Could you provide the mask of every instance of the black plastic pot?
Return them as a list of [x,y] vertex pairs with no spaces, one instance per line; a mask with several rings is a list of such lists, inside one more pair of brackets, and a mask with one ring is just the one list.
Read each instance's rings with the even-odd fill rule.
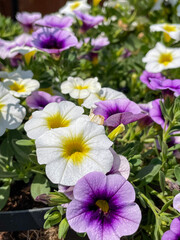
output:
[[[20,231],[35,230],[43,228],[44,220],[44,214],[52,207],[48,207],[44,208],[40,208],[27,210],[9,211],[5,212],[0,212],[0,232],[7,232]],[[80,239],[84,240],[88,240],[88,237],[82,238],[77,235],[74,231],[70,230],[69,230],[67,235],[66,240],[80,240]]]
[[44,220],[44,214],[51,208],[47,207],[45,208],[41,208],[25,210],[10,211],[4,212],[0,212],[0,231],[9,231],[7,232],[16,231],[24,231],[32,229],[38,229],[43,228]]

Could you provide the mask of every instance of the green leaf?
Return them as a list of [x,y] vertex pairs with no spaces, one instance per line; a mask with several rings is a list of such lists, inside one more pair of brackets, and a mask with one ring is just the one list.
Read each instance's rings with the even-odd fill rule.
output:
[[161,189],[164,194],[165,188],[165,176],[163,172],[161,171],[159,171],[159,180]]
[[161,209],[161,212],[159,213],[162,213],[166,211],[171,204],[172,206],[173,199],[170,200],[166,203],[165,203]]
[[50,228],[51,226],[50,221],[47,219],[44,223],[43,228],[46,229]]
[[29,140],[23,139],[21,140],[17,140],[16,143],[17,145],[22,146],[34,146],[35,145],[33,140]]
[[168,152],[173,151],[180,149],[180,144],[177,144],[167,150],[170,151]]
[[68,222],[66,218],[64,218],[59,225],[58,236],[59,239],[64,238],[65,238],[66,235],[69,228],[69,226]]
[[0,210],[2,210],[4,206],[5,206],[10,194],[10,186],[9,182],[5,182],[0,188]]
[[174,172],[176,178],[179,183],[180,183],[180,165],[179,165],[175,167]]
[[145,166],[144,168],[140,170],[136,176],[137,179],[140,180],[143,185],[147,183],[150,183],[153,179],[158,173],[161,168],[161,166],[162,162],[157,158],[154,159],[153,158],[149,165]]
[[38,195],[43,194],[49,194],[50,190],[49,184],[47,178],[44,176],[40,174],[39,174],[35,175],[35,176],[31,185],[31,189],[30,189],[32,197],[35,199]]
[[86,233],[76,233],[79,237],[84,238],[86,235]]

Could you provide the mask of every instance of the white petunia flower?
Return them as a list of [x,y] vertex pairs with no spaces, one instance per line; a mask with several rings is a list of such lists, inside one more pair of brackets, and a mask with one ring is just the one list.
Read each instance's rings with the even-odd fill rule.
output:
[[8,73],[10,72],[0,71],[0,78],[6,78],[16,80],[19,78],[25,79],[26,78],[32,78],[33,76],[33,72],[31,70],[27,70],[27,71],[22,70],[21,66],[19,66],[15,71]]
[[37,90],[40,86],[39,82],[36,80],[29,78],[25,79],[19,78],[17,80],[11,79],[4,79],[3,84],[10,92],[13,96],[18,97],[26,97],[30,95],[33,91]]
[[179,41],[180,39],[180,24],[169,24],[166,23],[162,24],[154,24],[150,26],[150,31],[153,32],[164,32],[165,36],[165,37],[168,41],[168,37],[173,39],[177,41]]
[[91,8],[89,4],[88,5],[87,0],[79,0],[77,1],[68,1],[65,5],[65,6],[59,9],[59,13],[61,14],[70,15],[75,15],[74,10],[79,10],[77,11],[85,12],[89,11],[90,7]]
[[44,109],[40,111],[36,111],[32,113],[32,118],[28,121],[25,123],[24,128],[26,130],[28,138],[36,139],[40,136],[47,131],[48,131],[55,128],[62,128],[70,126],[73,122],[75,120],[82,115],[84,111],[82,107],[77,106],[73,103],[68,101],[63,101],[59,103],[54,102],[47,105],[46,105]]
[[17,52],[23,55],[27,54],[31,52],[33,52],[40,51],[40,50],[34,47],[24,46],[19,46],[21,47],[18,46],[13,48],[12,48],[10,52],[12,53]]
[[71,186],[75,185],[78,180],[85,175],[90,172],[97,171],[101,172],[106,173],[111,169],[113,162],[113,156],[109,149],[113,143],[109,140],[105,133],[104,127],[96,124],[89,121],[85,118],[79,117],[70,127],[64,128],[54,129],[49,131],[45,133],[36,140],[37,157],[39,164],[46,164],[46,173],[48,177],[53,183],[60,184],[67,186]]
[[0,135],[1,137],[4,133],[6,129],[16,129],[22,122],[25,116],[26,112],[25,108],[20,105],[19,104],[19,99],[14,98],[9,92],[8,90],[3,87],[2,83],[0,83]]
[[[152,9],[150,10],[153,11],[157,11],[161,9],[162,4],[164,0],[154,0],[155,2],[155,3]],[[168,0],[169,3],[173,6],[175,6],[178,1],[179,0]]]
[[155,47],[156,48],[151,49],[142,60],[143,62],[147,63],[146,65],[146,69],[148,72],[157,73],[162,71],[166,69],[171,69],[180,67],[180,48],[168,48],[163,45],[164,44],[158,43],[157,43]]
[[73,78],[74,77],[68,77],[68,80],[62,83],[61,86],[61,90],[63,94],[69,94],[72,98],[79,99],[84,99],[88,97],[91,93],[96,93],[100,91],[101,87],[100,82],[99,84],[98,79],[97,77],[93,78],[89,78],[85,80],[80,79],[82,78],[77,77]]
[[93,94],[93,93],[88,96],[84,101],[82,105],[83,106],[89,109],[96,107],[95,103],[101,101],[109,100],[114,99],[123,98],[127,98],[123,93],[110,88],[103,88],[97,93]]

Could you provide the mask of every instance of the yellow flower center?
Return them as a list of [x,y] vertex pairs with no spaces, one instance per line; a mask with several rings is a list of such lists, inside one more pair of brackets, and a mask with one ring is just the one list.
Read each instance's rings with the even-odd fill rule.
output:
[[105,200],[97,200],[96,202],[96,206],[97,206],[105,213],[107,213],[109,210],[109,205],[107,201]]
[[56,114],[50,116],[46,118],[48,128],[50,129],[62,127],[66,127],[69,126],[70,121],[62,117],[60,113],[56,113]]
[[15,82],[11,85],[10,86],[10,90],[12,90],[18,92],[25,92],[26,90],[23,84],[20,84],[16,82]]
[[158,62],[164,65],[165,66],[166,66],[173,61],[173,58],[172,53],[161,53],[160,57],[159,58]]
[[76,1],[75,3],[70,6],[72,7],[70,7],[72,11],[79,7],[80,6],[80,2]]
[[2,109],[5,105],[1,103],[0,104],[0,113]]
[[172,32],[177,30],[176,26],[165,24],[163,27],[164,30],[168,32]]
[[77,85],[79,86],[75,86],[75,89],[81,90],[86,89],[88,89],[88,86],[87,85],[83,86],[81,85]]
[[83,138],[83,135],[77,135],[79,136],[72,137],[68,137],[63,139],[63,147],[62,145],[63,152],[62,157],[68,160],[68,161],[72,161],[74,165],[78,165],[82,163],[83,160],[87,155],[90,150],[89,146],[86,144]]

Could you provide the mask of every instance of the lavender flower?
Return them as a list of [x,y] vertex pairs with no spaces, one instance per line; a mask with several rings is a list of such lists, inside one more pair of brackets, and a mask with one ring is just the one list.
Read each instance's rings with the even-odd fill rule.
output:
[[63,30],[60,30],[56,28],[42,28],[44,29],[39,29],[35,32],[32,34],[33,38],[32,45],[33,43],[33,46],[41,50],[52,54],[54,53],[55,54],[59,53],[76,45],[78,42],[77,38],[71,33],[67,31]]
[[43,16],[45,17],[41,19],[36,21],[35,24],[36,25],[38,25],[46,27],[52,27],[61,28],[59,29],[67,28],[71,26],[73,22],[74,21],[72,17],[68,17],[70,16],[60,18],[59,16],[53,15],[45,15],[47,16]]
[[81,21],[82,19],[83,25],[81,29],[84,31],[86,31],[91,28],[92,28],[100,23],[104,20],[104,17],[99,15],[100,16],[94,16],[87,14],[83,13],[80,11],[74,10],[76,11],[74,11],[78,19],[79,18]]
[[115,99],[111,100],[101,101],[94,104],[98,107],[93,111],[95,113],[94,114],[103,116],[105,119],[104,125],[115,128],[116,127],[121,124],[121,123],[125,125],[138,120],[146,116],[146,114],[142,112],[141,108],[135,103],[129,100],[130,99],[123,98],[125,99]]
[[167,231],[163,234],[162,239],[163,240],[179,240],[180,238],[180,217],[173,219],[173,221],[172,221],[170,226],[170,230]]
[[[107,37],[104,37],[100,36],[95,39],[91,39],[91,40],[90,42],[90,38],[86,38],[84,39],[84,43],[86,44],[90,43],[93,48],[92,47],[92,52],[96,52],[100,50],[104,47],[108,45],[109,45],[110,42],[109,41]],[[77,47],[78,49],[82,47],[83,43],[83,41],[81,41],[77,44],[76,48]]]
[[176,209],[180,214],[180,193],[178,194],[174,197],[173,204],[173,208]]
[[151,73],[147,71],[143,71],[142,76],[141,74],[140,79],[145,85],[146,83],[147,87],[153,90],[157,90],[158,89],[154,86],[152,86],[152,82],[155,80],[161,82],[165,80],[166,78],[160,73]]
[[160,105],[160,99],[155,99],[157,100],[152,101],[152,107],[149,112],[150,116],[154,122],[155,122],[160,125],[161,125],[162,128],[164,128],[165,124],[165,120],[162,113]]
[[108,239],[115,240],[119,240],[120,237],[130,235],[136,232],[139,226],[141,219],[141,212],[138,205],[134,203],[135,197],[135,192],[132,186],[125,178],[121,176],[116,174],[107,176],[100,172],[91,172],[79,180],[75,186],[73,191],[74,195],[74,199],[70,203],[67,208],[66,216],[71,228],[77,232],[86,232],[90,240],[104,240]]
[[24,29],[25,32],[31,32],[33,29],[33,23],[37,20],[41,18],[41,13],[37,12],[31,13],[25,12],[21,12],[23,13],[18,12],[16,15],[17,22],[18,21],[19,21]]
[[151,82],[151,86],[155,89],[154,90],[158,89],[156,90],[167,90],[165,91],[169,90],[174,93],[175,96],[179,96],[180,94],[180,79],[170,80],[171,79],[166,79],[163,81],[159,81],[155,80]]
[[60,96],[52,96],[48,93],[41,91],[36,91],[32,93],[30,97],[29,95],[26,99],[26,102],[29,107],[33,109],[37,109],[41,110],[48,104],[54,102],[60,102],[64,100],[64,98]]
[[25,34],[26,33],[22,34],[16,37],[14,40],[10,41],[6,40],[8,41],[3,40],[3,42],[0,38],[1,42],[0,40],[0,58],[4,59],[7,58],[12,58],[16,56],[17,54],[17,52],[11,52],[11,48],[12,49],[18,46],[31,46],[31,42],[32,38],[31,35]]

